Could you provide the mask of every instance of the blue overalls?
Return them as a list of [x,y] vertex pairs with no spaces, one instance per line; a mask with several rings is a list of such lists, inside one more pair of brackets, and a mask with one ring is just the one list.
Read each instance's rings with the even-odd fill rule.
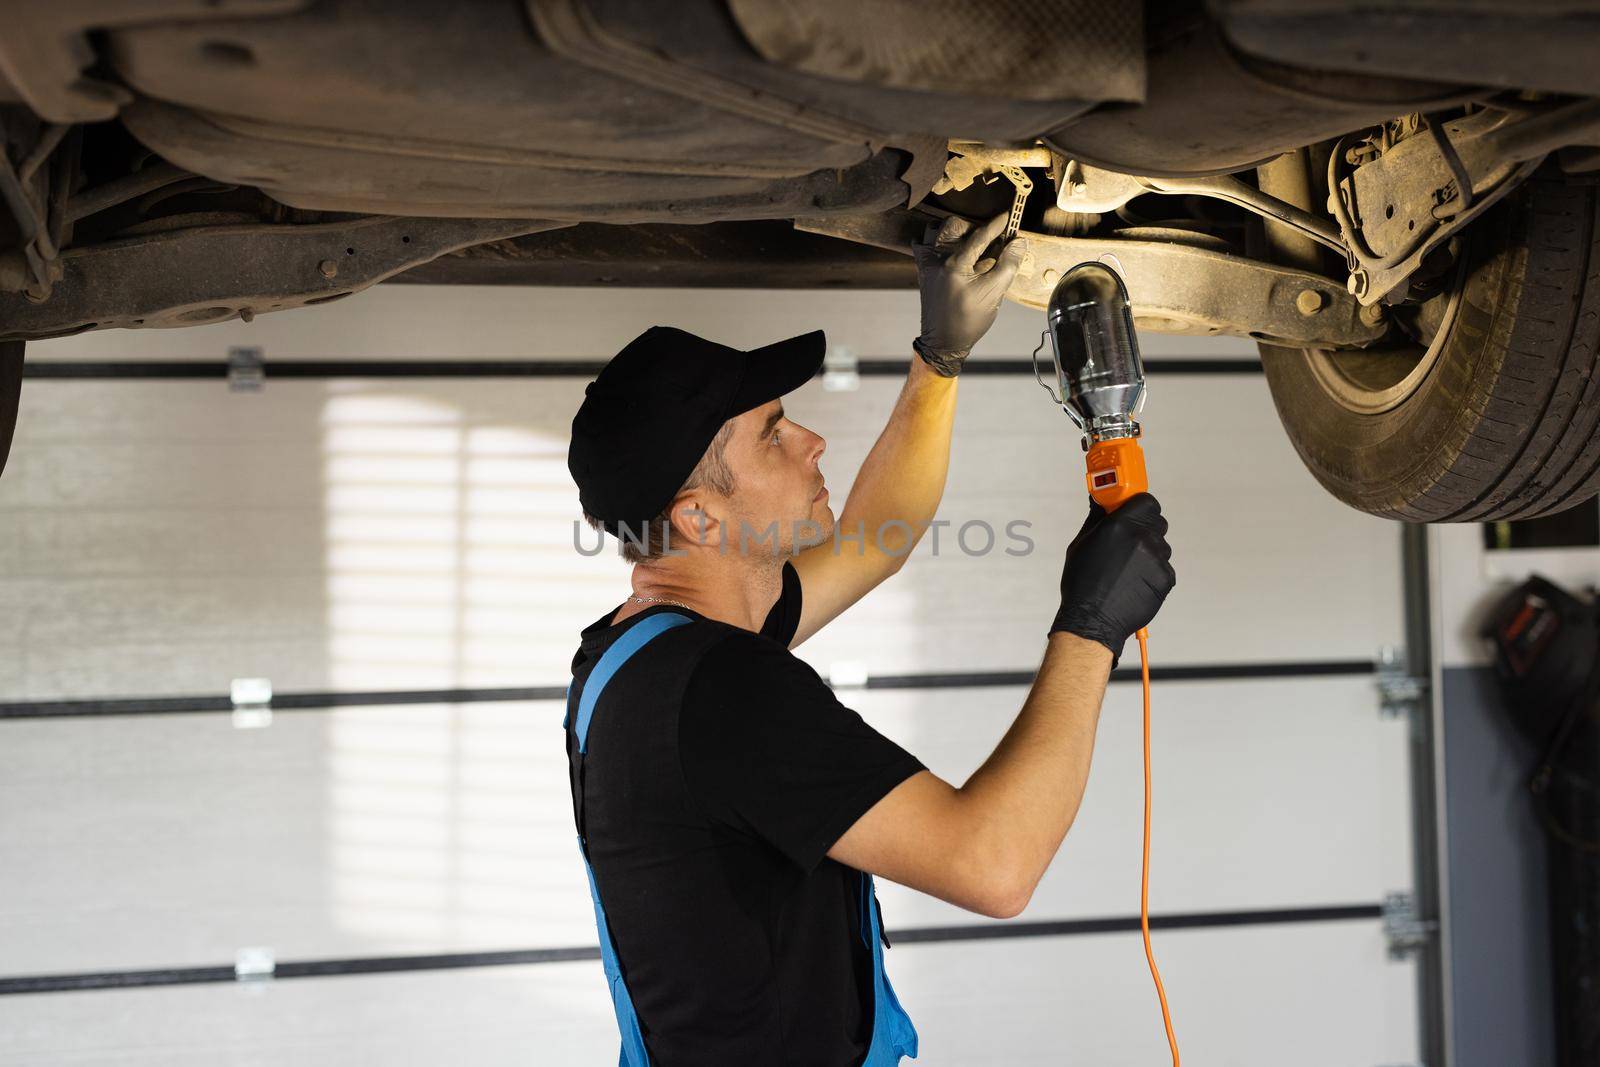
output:
[[[880,917],[871,875],[860,872],[859,927],[863,939],[871,946],[873,961],[873,1037],[860,1067],[895,1067],[903,1056],[915,1058],[919,1049],[916,1030],[900,1004],[885,973]],[[587,677],[574,710],[570,683],[567,692],[567,712],[563,727],[575,731],[578,753],[585,754],[589,727],[599,698],[607,683],[632,655],[666,630],[692,622],[689,617],[674,613],[659,613],[641,620],[610,645]],[[580,822],[578,844],[584,859],[595,915],[602,960],[621,1037],[619,1067],[649,1067],[650,1062],[639,1023],[617,954],[587,851]]]

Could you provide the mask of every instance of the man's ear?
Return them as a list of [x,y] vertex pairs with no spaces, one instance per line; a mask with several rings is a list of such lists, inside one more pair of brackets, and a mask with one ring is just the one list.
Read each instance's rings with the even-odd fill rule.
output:
[[723,524],[720,507],[700,491],[691,491],[679,495],[671,504],[672,543],[680,546],[715,545],[720,538]]

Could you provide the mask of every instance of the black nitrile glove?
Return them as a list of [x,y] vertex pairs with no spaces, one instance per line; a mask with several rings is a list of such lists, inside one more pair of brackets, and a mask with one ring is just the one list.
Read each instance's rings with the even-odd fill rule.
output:
[[997,258],[980,260],[986,248],[1003,232],[1008,216],[1003,213],[976,230],[967,220],[952,215],[944,221],[932,244],[912,244],[921,294],[921,333],[912,346],[921,358],[941,376],[958,376],[971,350],[993,324],[1002,300],[1026,253],[1026,241],[1017,237],[1008,242]]
[[1165,538],[1168,526],[1154,497],[1146,493],[1134,496],[1110,514],[1091,500],[1089,516],[1068,548],[1061,583],[1062,603],[1049,632],[1065,631],[1103,644],[1112,651],[1114,668],[1128,636],[1148,625],[1175,584],[1175,573],[1170,563],[1171,550]]

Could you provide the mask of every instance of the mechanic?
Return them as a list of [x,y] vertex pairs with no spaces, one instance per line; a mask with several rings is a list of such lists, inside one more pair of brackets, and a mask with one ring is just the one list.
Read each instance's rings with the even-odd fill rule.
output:
[[994,752],[960,788],[946,782],[840,702],[815,671],[790,651],[896,571],[935,515],[946,479],[959,373],[990,324],[1026,250],[1020,238],[980,260],[1005,225],[1003,216],[982,227],[948,219],[932,243],[915,247],[923,318],[907,380],[835,523],[819,464],[825,441],[786,416],[780,397],[814,377],[825,354],[820,331],[743,353],[674,329],[653,327],[625,347],[589,385],[573,424],[569,460],[586,520],[618,537],[635,594],[583,630],[568,693],[567,740],[575,813],[626,1065],[893,1064],[917,1051],[917,1034],[884,974],[882,923],[871,881],[876,874],[991,918],[1019,914],[1072,824],[1085,788],[1103,691],[1126,638],[1151,621],[1175,580],[1159,505],[1143,494],[1109,515],[1095,507],[1067,549],[1059,605],[1031,694]]

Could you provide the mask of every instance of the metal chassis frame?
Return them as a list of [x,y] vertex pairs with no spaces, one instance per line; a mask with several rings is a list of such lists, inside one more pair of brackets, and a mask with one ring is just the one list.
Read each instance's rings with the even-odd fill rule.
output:
[[411,267],[464,247],[562,227],[570,223],[523,219],[441,219],[374,216],[329,223],[215,226],[167,232],[67,250],[59,254],[63,273],[47,300],[35,301],[20,293],[0,293],[0,341],[62,336],[97,328],[174,326],[208,323],[333,300],[363,289]]
[[[1116,257],[1133,298],[1136,321],[1146,329],[1183,334],[1231,334],[1287,348],[1362,347],[1380,339],[1386,327],[1382,318],[1366,313],[1338,282],[1313,272],[1181,243],[1111,238],[1072,238],[1026,233],[1030,252],[1006,297],[1025,306],[1043,309],[1059,276],[1076,264],[1109,255]],[[866,216],[835,216],[795,219],[796,228],[906,253],[913,242],[926,240],[926,229],[940,221],[934,212],[902,211]]]

